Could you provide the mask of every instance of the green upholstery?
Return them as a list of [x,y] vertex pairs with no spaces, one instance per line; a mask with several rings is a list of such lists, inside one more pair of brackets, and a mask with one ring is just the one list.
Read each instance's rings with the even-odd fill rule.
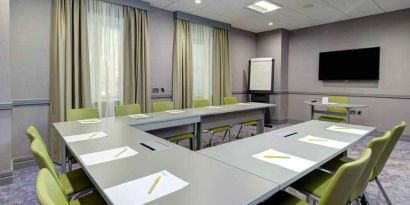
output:
[[[325,115],[327,116],[323,116],[319,117],[319,120],[324,121],[340,123],[345,121],[346,119],[345,117],[341,116],[329,115]],[[348,97],[342,96],[330,96],[329,98],[329,102],[332,103],[344,104],[348,104]],[[347,113],[347,109],[345,108],[339,107],[335,107],[329,106],[327,109],[328,112],[333,112],[345,114]]]
[[60,175],[55,168],[53,163],[46,149],[39,139],[35,139],[31,145],[31,149],[34,157],[40,169],[46,168],[50,172],[66,195],[70,195],[86,189],[92,187],[92,183],[91,182],[86,175],[81,169],[77,169]]
[[316,196],[320,198],[319,205],[343,205],[347,204],[350,200],[353,191],[356,186],[358,181],[362,176],[367,165],[371,158],[372,152],[370,148],[365,149],[360,158],[354,161],[347,163],[343,164],[336,172],[334,176],[328,173],[324,172],[312,172],[307,175],[290,186],[303,191],[311,193]]
[[102,197],[98,193],[93,193],[72,201],[69,201],[63,190],[61,188],[58,183],[48,169],[44,168],[39,171],[36,183],[36,193],[38,200],[41,205],[102,205],[106,204]]
[[[372,154],[368,164],[359,179],[351,194],[350,201],[353,201],[359,198],[367,187],[371,174],[375,166],[389,140],[391,137],[391,132],[387,131],[382,137],[374,138],[369,142],[367,147],[372,150]],[[306,180],[310,180],[321,179],[319,181],[323,181],[323,183],[329,180],[333,176],[325,171],[317,170],[312,174],[311,178],[306,178]],[[341,166],[346,163],[354,161],[354,159],[347,158],[344,160],[337,160],[327,163],[334,169],[332,170],[336,170]],[[316,193],[313,193],[313,190],[307,190],[310,188],[305,186],[302,190],[312,193],[320,198],[322,195],[324,190],[316,190]],[[326,163],[323,167],[326,169]],[[306,184],[310,184],[309,182]]]
[[224,104],[226,105],[237,104],[238,102],[236,97],[225,97],[224,100]]
[[[162,112],[174,109],[174,106],[172,101],[163,101],[161,102],[157,102],[153,103],[153,108],[154,112]],[[188,139],[192,141],[190,141],[191,147],[192,150],[193,148],[193,139],[194,135],[191,133],[187,133],[183,134],[170,137],[167,139],[171,142],[177,142],[179,141]]]
[[66,122],[67,121],[72,121],[88,119],[100,118],[99,111],[97,108],[85,108],[81,109],[71,109],[67,110]]
[[174,106],[172,101],[163,101],[161,102],[157,102],[153,103],[153,111],[156,112],[162,112],[174,109]]
[[206,99],[196,99],[198,100],[194,100],[193,103],[193,107],[196,108],[206,107],[210,105],[208,100]]
[[32,142],[36,139],[37,139],[42,143],[44,147],[47,147],[44,142],[40,134],[37,129],[33,126],[32,125],[28,127],[26,132],[28,137],[30,141],[31,142]]
[[[197,99],[199,100],[194,100],[193,103],[193,107],[196,108],[206,107],[210,105],[208,100],[206,99]],[[215,128],[210,129],[210,130],[213,134],[223,132],[229,131],[231,128],[231,126],[227,125],[229,126],[223,126]]]
[[369,181],[373,181],[380,174],[384,167],[387,161],[394,149],[403,132],[406,127],[406,123],[402,120],[400,123],[391,130],[391,137],[383,151],[383,152],[377,162]]
[[141,113],[141,109],[139,104],[129,104],[127,105],[119,105],[115,107],[115,115],[118,116],[122,116],[135,114],[139,114]]

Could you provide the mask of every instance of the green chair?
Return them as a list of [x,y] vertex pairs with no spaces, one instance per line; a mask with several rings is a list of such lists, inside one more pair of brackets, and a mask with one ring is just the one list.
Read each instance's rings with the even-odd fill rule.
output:
[[49,170],[43,167],[39,172],[36,183],[36,193],[38,200],[41,205],[102,205],[106,204],[102,197],[97,193],[92,193],[71,201],[67,197],[67,196],[61,188]]
[[[352,193],[350,197],[349,202],[357,201],[361,198],[365,202],[364,192],[368,184],[370,175],[371,175],[374,168],[384,149],[388,142],[391,137],[391,132],[387,132],[381,137],[375,138],[371,140],[368,144],[367,148],[372,149],[372,154],[370,158],[369,162],[366,167],[353,189]],[[315,170],[307,176],[298,181],[291,186],[306,193],[310,193],[319,198],[323,197],[325,190],[326,185],[331,179],[333,177],[332,174],[321,170]],[[341,161],[340,166],[333,170],[337,170],[341,166],[346,163],[354,161],[354,159],[349,159],[349,161]],[[318,186],[319,183],[322,186]]]
[[129,104],[127,105],[119,105],[115,107],[115,115],[118,116],[122,116],[135,114],[139,114],[141,113],[141,109],[139,104]]
[[87,189],[92,188],[92,184],[86,175],[81,169],[77,169],[66,173],[60,174],[59,175],[46,149],[38,139],[34,139],[31,145],[31,150],[36,161],[40,169],[44,168],[48,169],[58,183],[60,187],[64,192],[67,196],[83,191]]
[[[229,141],[230,139],[230,132],[231,126],[230,125],[224,126],[213,128],[209,130],[211,134],[211,138],[208,145],[213,146],[213,143],[214,135],[218,133],[224,132],[224,135],[222,140],[224,140],[227,134],[229,134]],[[206,107],[210,105],[208,100],[206,99],[199,99],[193,101],[193,107],[196,108]],[[204,131],[207,132],[207,131],[208,130]]]
[[40,134],[36,128],[34,126],[30,125],[27,129],[26,134],[27,132],[27,136],[29,139],[31,144],[35,139],[39,139],[37,140],[45,147],[47,147],[44,142]]
[[[242,123],[241,124],[240,128],[237,134],[236,138],[239,138],[239,134],[242,133],[242,129],[247,126],[257,126],[257,122],[258,123],[255,119],[255,121],[250,121]],[[238,102],[236,97],[225,97],[224,100],[224,104],[226,105],[237,104]]]
[[71,109],[67,110],[66,119],[66,121],[72,121],[89,119],[100,118],[99,112],[98,108],[84,108],[80,109]]
[[[325,121],[339,123],[346,122],[346,117],[342,116],[332,115],[327,115],[323,116],[320,116],[318,119],[322,121]],[[332,103],[344,104],[348,104],[348,97],[342,96],[330,96],[329,98],[329,102]],[[334,112],[342,114],[346,114],[347,113],[347,109],[342,107],[334,107],[330,106],[326,108],[328,112]]]
[[[367,165],[370,159],[372,153],[371,149],[366,149],[362,154],[360,158],[352,162],[347,163],[341,166],[337,171],[334,176],[330,178],[326,184],[322,184],[318,183],[312,184],[312,188],[314,186],[318,189],[323,189],[324,191],[322,196],[319,201],[318,205],[346,205],[350,198],[353,189],[356,185],[357,180],[359,179]],[[308,205],[308,203],[285,192],[279,192],[278,194],[272,195],[274,196],[261,204],[265,205],[269,204],[276,205]]]
[[[162,102],[157,102],[153,103],[153,111],[156,112],[162,112],[174,109],[174,106],[172,101],[160,101]],[[171,142],[174,142],[178,144],[179,141],[189,139],[190,141],[190,149],[193,150],[194,150],[194,144],[193,140],[194,136],[192,133],[185,133],[187,134],[183,134],[170,137],[167,139]]]

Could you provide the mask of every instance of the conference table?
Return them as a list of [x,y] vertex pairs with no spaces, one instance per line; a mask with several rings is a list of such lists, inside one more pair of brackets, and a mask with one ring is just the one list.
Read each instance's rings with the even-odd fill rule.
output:
[[[331,115],[342,116],[346,117],[346,122],[348,125],[351,121],[351,111],[352,109],[363,108],[368,107],[368,105],[356,104],[351,104],[331,103],[323,103],[315,101],[305,101],[304,103],[310,106],[311,112],[311,118],[313,121],[315,113],[316,114],[322,114]],[[334,107],[344,108],[346,109],[346,113],[331,112],[326,110],[320,110],[315,108],[317,107],[321,108]]]
[[[199,153],[247,172],[268,180],[279,185],[280,189],[284,189],[294,182],[330,160],[345,152],[350,147],[376,129],[377,128],[371,127],[347,124],[341,124],[314,120],[305,122],[273,131],[264,133],[253,137],[235,141],[217,146],[208,148],[198,151]],[[287,168],[279,163],[274,164],[255,158],[256,154],[261,153],[270,149],[291,156],[291,158],[299,158],[303,159],[294,163],[302,163],[306,162],[306,166],[297,167],[297,164],[293,167]],[[305,139],[309,138],[316,139],[316,141],[309,141]],[[290,159],[276,159],[279,161],[285,161]],[[328,129],[334,127],[338,129]]]
[[[202,108],[186,109],[181,113],[176,114],[164,113],[148,113],[146,118],[136,119],[128,116],[104,118],[95,123],[63,122],[53,124],[62,138],[63,147],[68,149],[108,204],[138,204],[142,203],[159,204],[257,204],[265,200],[270,196],[344,151],[375,129],[370,127],[314,121],[310,121],[267,133],[263,133],[264,108],[275,106],[261,103],[248,103],[246,104],[220,106],[223,108]],[[194,127],[197,132],[202,133],[202,128],[212,126],[212,118],[229,124],[243,120],[258,120],[259,124],[258,130],[259,135],[227,143],[195,152],[147,132],[189,125]],[[268,148],[303,158],[312,162],[311,166],[297,172],[272,164],[261,161],[252,156]],[[346,142],[343,147],[336,149],[297,141],[306,134]],[[331,126],[362,131],[358,134],[326,130]],[[150,195],[146,190],[155,188],[160,176],[164,176],[160,184],[169,184],[158,187],[158,194]],[[158,176],[153,184],[153,176]],[[228,116],[232,116],[232,120],[227,120]]]

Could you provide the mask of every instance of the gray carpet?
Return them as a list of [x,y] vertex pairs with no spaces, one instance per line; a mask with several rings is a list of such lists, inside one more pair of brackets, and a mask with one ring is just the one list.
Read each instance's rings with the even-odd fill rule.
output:
[[[380,180],[387,191],[394,204],[404,205],[405,204],[410,204],[410,177],[410,142],[399,141],[399,142],[382,173],[380,176]],[[37,166],[15,171],[14,173],[15,179],[15,183],[7,186],[0,187],[0,205],[33,205],[38,204],[35,194],[34,188],[36,177],[38,170]],[[367,194],[372,205],[379,205],[386,204],[382,195],[375,183],[370,183],[367,189]],[[366,146],[371,137],[368,137],[363,140],[354,146],[349,151],[349,156],[353,157],[357,157]],[[222,135],[218,134],[214,142],[216,145],[228,142],[227,138],[222,142]],[[254,128],[246,128],[243,133],[243,137],[249,137],[254,130]],[[207,147],[210,136],[209,134],[205,134],[204,141],[204,147]],[[232,131],[231,136],[233,141],[235,137],[238,129],[236,126]],[[268,131],[290,125],[286,124],[265,130]],[[181,142],[180,145],[188,147],[188,142]]]

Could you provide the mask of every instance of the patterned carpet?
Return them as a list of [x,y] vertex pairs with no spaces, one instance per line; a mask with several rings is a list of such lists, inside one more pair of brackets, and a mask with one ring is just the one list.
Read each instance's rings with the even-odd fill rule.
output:
[[[410,176],[410,142],[401,141],[400,140],[382,173],[380,177],[381,182],[388,193],[393,203],[399,205],[410,204]],[[33,205],[38,204],[35,194],[34,188],[36,177],[38,170],[37,166],[15,171],[14,173],[15,179],[15,183],[7,186],[0,187],[0,205]],[[386,203],[381,193],[375,183],[370,183],[367,189],[370,204],[375,205],[381,205]],[[366,146],[371,137],[367,137],[359,143],[354,146],[349,152],[349,156],[353,157],[357,157]],[[217,134],[214,143],[216,145],[228,142],[227,138],[222,142],[222,134]],[[243,133],[245,137],[249,137],[254,130],[254,128],[245,128]],[[210,138],[210,134],[205,134],[204,141],[203,140],[204,146],[206,148]],[[233,141],[239,128],[239,127],[232,128],[231,138]],[[290,125],[288,124],[272,127],[265,130],[269,131]],[[188,142],[181,142],[180,145],[188,147]]]

